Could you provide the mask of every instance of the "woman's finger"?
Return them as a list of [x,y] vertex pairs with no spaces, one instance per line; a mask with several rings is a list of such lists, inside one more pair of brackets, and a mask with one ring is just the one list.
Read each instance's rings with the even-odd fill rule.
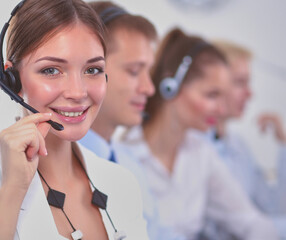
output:
[[41,122],[45,122],[52,119],[52,113],[35,113],[37,114],[32,114],[21,119],[14,124],[16,127],[24,124],[33,123],[36,125],[37,125]]
[[39,123],[37,127],[39,132],[39,138],[40,142],[39,151],[39,155],[45,156],[47,155],[47,151],[45,143],[45,139],[44,139],[48,133],[51,127],[51,125],[45,122],[40,122],[42,123]]

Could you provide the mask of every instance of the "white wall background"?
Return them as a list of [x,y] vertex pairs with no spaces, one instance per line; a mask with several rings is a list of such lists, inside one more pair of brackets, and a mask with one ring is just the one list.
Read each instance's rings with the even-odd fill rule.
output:
[[[286,40],[286,0],[224,0],[225,4],[215,9],[201,9],[194,7],[180,7],[175,3],[181,0],[147,0],[143,1],[135,0],[116,0],[116,2],[131,12],[141,14],[149,18],[156,26],[160,36],[164,34],[172,27],[179,26],[189,33],[194,33],[206,38],[221,38],[231,40],[251,49],[255,57],[253,62],[252,77],[252,86],[254,95],[249,105],[244,118],[239,121],[232,124],[231,126],[235,131],[239,131],[246,139],[252,148],[255,155],[260,164],[264,167],[270,168],[275,166],[275,158],[278,149],[276,143],[270,133],[262,135],[258,130],[256,123],[256,119],[258,114],[264,111],[269,111],[281,114],[286,127],[286,111],[285,107],[286,99],[286,63],[285,58],[286,50],[285,46]],[[15,115],[19,113],[18,107],[1,90],[0,95],[0,107],[1,111],[0,126],[0,130],[10,125],[14,120]],[[12,9],[19,1],[14,0],[10,0],[1,2],[0,13],[0,25],[2,26],[9,16]]]

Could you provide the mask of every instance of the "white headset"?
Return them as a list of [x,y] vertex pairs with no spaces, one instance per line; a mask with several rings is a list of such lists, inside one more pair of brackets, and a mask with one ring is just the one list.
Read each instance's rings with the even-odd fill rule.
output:
[[193,61],[197,54],[201,52],[204,49],[210,46],[211,45],[206,42],[202,41],[198,43],[190,50],[190,51],[188,55],[184,56],[174,76],[175,77],[167,77],[163,79],[160,83],[159,89],[161,95],[165,100],[169,100],[174,98],[177,94],[184,79]]

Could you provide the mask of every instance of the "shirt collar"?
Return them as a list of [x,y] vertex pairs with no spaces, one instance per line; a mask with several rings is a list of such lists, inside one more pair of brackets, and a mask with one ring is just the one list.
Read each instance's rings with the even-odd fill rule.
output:
[[[160,174],[162,174],[169,177],[170,175],[166,168],[163,165],[152,153],[147,143],[144,138],[144,135],[142,126],[136,126],[132,128],[128,130],[128,131],[124,137],[123,141],[132,148],[132,145],[134,145],[135,156],[137,156],[138,161],[139,161],[144,164],[146,164],[153,167]],[[138,154],[140,155],[135,155]]]
[[125,143],[126,144],[131,146],[132,148],[132,145],[136,146],[136,152],[140,152],[140,158],[137,158],[141,161],[144,159],[149,159],[152,154],[144,138],[143,128],[140,126],[136,126],[132,128],[128,130],[128,131],[124,136],[123,140]]
[[105,159],[109,159],[111,151],[111,144],[108,142],[102,137],[94,131],[90,129],[87,133],[79,142],[81,144],[93,152],[98,156]]

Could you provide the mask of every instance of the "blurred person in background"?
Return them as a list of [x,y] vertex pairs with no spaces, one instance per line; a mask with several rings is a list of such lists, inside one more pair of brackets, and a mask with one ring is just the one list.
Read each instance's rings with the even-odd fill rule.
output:
[[149,190],[148,184],[139,162],[121,146],[113,142],[111,138],[117,126],[124,126],[128,127],[141,124],[147,99],[154,94],[155,89],[150,76],[150,69],[154,61],[155,49],[157,41],[157,34],[155,28],[151,22],[142,16],[131,14],[119,6],[109,1],[95,1],[88,4],[98,13],[105,25],[106,29],[107,48],[106,71],[109,80],[106,95],[96,120],[87,134],[80,142],[86,147],[94,152],[99,156],[119,164],[128,169],[134,174],[138,181],[141,188],[143,203],[144,216],[147,221],[147,227],[150,240],[171,239],[181,239],[174,233],[159,227],[157,219],[156,206]]
[[188,239],[199,239],[207,218],[211,219],[239,239],[248,240],[262,240],[277,239],[276,232],[271,222],[256,209],[237,182],[233,179],[228,170],[222,162],[213,148],[207,141],[192,136],[189,132],[190,128],[206,131],[217,123],[217,119],[225,110],[223,97],[230,79],[230,75],[227,63],[223,55],[212,45],[200,37],[186,35],[182,30],[175,28],[165,36],[158,50],[155,63],[152,69],[151,76],[157,91],[148,101],[146,109],[150,119],[145,120],[142,126],[130,129],[123,135],[121,139],[132,154],[136,155],[143,167],[153,194],[159,205],[159,216],[161,224],[177,231],[184,235]]
[[[247,103],[252,95],[250,87],[250,67],[252,55],[247,49],[231,42],[223,41],[215,41],[213,44],[224,54],[228,62],[231,75],[231,84],[226,85],[229,87],[225,95],[225,110],[214,128],[206,134],[197,132],[194,133],[204,137],[212,143],[220,156],[223,163],[227,166],[231,173],[238,181],[242,187],[258,208],[271,218],[279,231],[280,239],[286,239],[286,207],[285,200],[286,194],[285,189],[286,167],[285,163],[286,157],[285,133],[283,129],[280,117],[276,114],[268,113],[261,114],[258,121],[259,126],[263,132],[271,125],[274,131],[277,140],[281,146],[281,152],[278,161],[278,169],[275,184],[270,183],[267,179],[266,176],[255,160],[253,155],[247,144],[242,137],[227,128],[227,124],[234,119],[239,119],[243,114]],[[211,239],[232,239],[230,234],[220,231],[217,226],[214,233],[209,233]],[[207,231],[213,231],[211,226]]]

